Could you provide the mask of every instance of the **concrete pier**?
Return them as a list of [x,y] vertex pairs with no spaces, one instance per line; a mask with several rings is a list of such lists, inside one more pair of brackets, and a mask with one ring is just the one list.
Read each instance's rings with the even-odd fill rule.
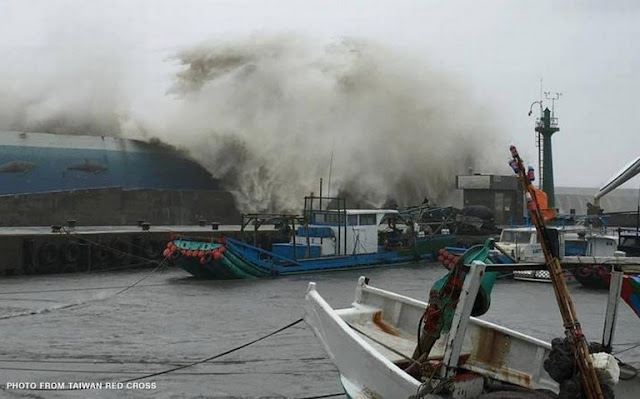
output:
[[[240,225],[207,225],[194,225],[156,226],[151,225],[131,226],[60,226],[0,227],[0,275],[23,274],[36,274],[95,271],[117,268],[132,268],[152,265],[162,259],[162,254],[167,242],[176,236],[184,236],[211,239],[228,236],[250,240],[257,236],[252,229],[241,231]],[[264,224],[257,233],[258,245],[268,245],[275,240],[283,240],[278,229]]]

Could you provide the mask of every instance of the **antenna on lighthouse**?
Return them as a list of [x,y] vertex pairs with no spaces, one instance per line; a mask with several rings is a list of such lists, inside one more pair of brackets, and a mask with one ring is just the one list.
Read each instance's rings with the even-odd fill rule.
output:
[[545,98],[552,101],[551,118],[555,117],[555,101],[559,99],[562,94],[563,93],[558,92],[544,92]]

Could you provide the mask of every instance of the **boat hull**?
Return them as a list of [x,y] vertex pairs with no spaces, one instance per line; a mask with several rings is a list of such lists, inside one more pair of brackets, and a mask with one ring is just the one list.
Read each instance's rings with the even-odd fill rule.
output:
[[[365,278],[361,277],[356,288],[355,301],[350,308],[333,310],[316,290],[315,283],[310,283],[305,302],[305,319],[339,370],[342,383],[348,396],[354,398],[407,398],[415,393],[421,383],[404,372],[401,366],[404,357],[410,357],[416,343],[414,331],[427,304],[401,295],[368,286]],[[471,317],[462,346],[458,374],[463,376],[454,380],[454,392],[448,398],[476,398],[478,385],[466,382],[470,372],[488,379],[518,385],[525,388],[549,390],[558,393],[559,386],[544,370],[544,362],[549,356],[551,345],[545,342],[509,329]],[[616,384],[614,390],[617,399],[635,399],[640,389],[640,379],[630,374]],[[441,337],[430,353],[430,359],[441,359],[445,344]],[[425,398],[445,398],[438,395],[426,395]]]
[[228,238],[222,243],[208,243],[204,241],[185,239],[174,240],[168,245],[177,247],[171,251],[165,251],[165,256],[170,258],[180,267],[198,278],[215,279],[250,279],[294,274],[386,266],[404,264],[415,261],[433,261],[437,250],[455,242],[455,236],[443,235],[421,239],[414,248],[406,248],[395,250],[380,248],[378,252],[372,253],[293,259],[284,257],[236,239]]

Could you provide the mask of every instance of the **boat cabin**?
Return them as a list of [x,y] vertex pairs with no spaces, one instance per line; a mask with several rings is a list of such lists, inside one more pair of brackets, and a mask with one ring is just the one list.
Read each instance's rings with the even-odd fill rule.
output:
[[418,231],[420,227],[411,221],[405,221],[397,209],[346,209],[344,198],[334,197],[323,197],[307,196],[305,200],[303,223],[294,228],[295,234],[289,243],[273,244],[272,251],[280,257],[290,259],[315,258],[327,256],[348,256],[366,254],[376,254],[388,248],[411,246],[415,239],[426,236],[424,232]]
[[[513,257],[519,261],[529,258],[544,256],[541,245],[538,240],[538,236],[535,227],[515,227],[511,228],[506,228],[502,230],[499,241],[496,243],[503,249]],[[546,231],[551,235],[552,251],[561,257],[565,254],[565,232],[558,228],[548,227]]]
[[[547,230],[551,236],[552,246],[552,250],[560,258],[567,256],[614,256],[623,254],[617,252],[618,248],[617,238],[615,236],[600,234],[587,234],[584,229],[571,229],[556,227],[547,227]],[[544,256],[538,238],[535,227],[515,227],[503,229],[500,238],[497,244],[519,261],[529,258]]]
[[632,229],[628,229],[619,228],[618,231],[618,250],[623,251],[629,256],[640,256],[640,229],[636,228]]
[[379,227],[387,220],[398,214],[397,210],[347,209],[343,210],[316,210],[311,213],[308,226],[300,226],[296,231],[295,244],[308,249],[310,257],[319,256],[345,255],[377,253],[379,248]]
[[592,235],[586,236],[587,246],[586,255],[592,256],[611,257],[609,256],[621,255],[624,253],[617,251],[617,247],[618,241],[615,236],[601,235]]

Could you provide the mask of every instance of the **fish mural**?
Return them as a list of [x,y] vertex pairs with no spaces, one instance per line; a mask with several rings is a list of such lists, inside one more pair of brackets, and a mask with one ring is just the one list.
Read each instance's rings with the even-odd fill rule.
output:
[[27,173],[35,167],[35,164],[31,162],[18,160],[13,160],[0,165],[0,173]]
[[108,170],[108,167],[97,163],[95,163],[85,159],[85,163],[74,164],[67,167],[66,170],[71,171],[80,171],[88,173],[98,174]]

